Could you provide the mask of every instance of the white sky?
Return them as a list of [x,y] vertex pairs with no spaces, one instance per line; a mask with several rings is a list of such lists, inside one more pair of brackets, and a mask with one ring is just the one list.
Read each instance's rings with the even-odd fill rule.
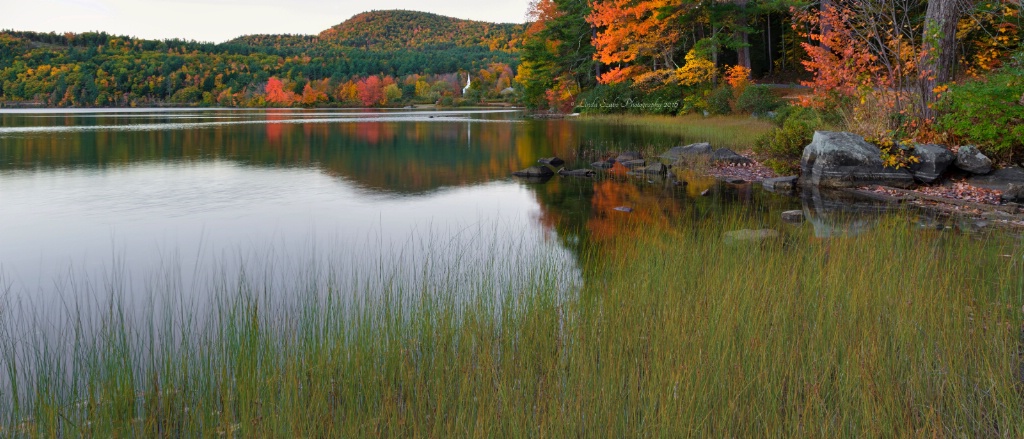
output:
[[64,32],[105,31],[111,34],[153,39],[178,38],[202,41],[222,42],[245,34],[314,34],[346,20],[356,14],[370,10],[404,9],[430,12],[460,18],[496,22],[524,22],[529,0],[520,0],[489,2],[476,0],[380,0],[363,2],[347,0],[27,0],[0,0],[0,29],[8,29],[45,32]]

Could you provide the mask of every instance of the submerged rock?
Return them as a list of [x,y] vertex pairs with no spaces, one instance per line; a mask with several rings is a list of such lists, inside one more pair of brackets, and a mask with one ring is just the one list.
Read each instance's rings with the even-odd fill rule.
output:
[[941,178],[951,164],[956,160],[956,156],[946,148],[940,145],[934,144],[917,144],[914,149],[914,153],[920,161],[911,165],[910,170],[917,181],[927,184],[933,183]]
[[726,163],[736,165],[740,165],[751,164],[753,161],[727,148],[720,148],[715,150],[711,154],[711,161],[718,163]]
[[642,169],[641,171],[643,174],[654,175],[665,175],[668,170],[668,166],[661,163],[654,163]]
[[670,149],[659,156],[659,157],[668,161],[673,162],[686,158],[703,155],[710,155],[712,152],[712,148],[710,144],[706,142],[681,146],[677,146]]
[[554,171],[549,168],[545,166],[533,166],[522,170],[513,172],[512,176],[521,177],[550,177],[554,175]]
[[785,177],[770,178],[768,179],[762,180],[762,186],[767,190],[772,192],[785,193],[795,191],[797,186],[798,176],[787,176]]
[[632,160],[622,161],[618,162],[623,166],[630,169],[635,169],[644,167],[647,161],[640,159]]
[[599,161],[591,163],[591,167],[598,169],[606,170],[612,168],[613,166],[613,162],[609,161]]
[[992,161],[973,145],[966,145],[960,147],[957,153],[955,163],[958,168],[974,174],[987,174],[992,172]]
[[781,217],[782,221],[789,223],[800,223],[804,221],[804,212],[801,210],[791,210],[782,212]]
[[780,233],[772,229],[759,229],[755,230],[749,229],[742,229],[724,233],[724,238],[727,243],[750,241],[761,241],[766,239],[778,237]]
[[635,151],[627,151],[622,153],[615,158],[615,161],[620,163],[630,161],[641,160],[642,156],[639,152]]
[[539,163],[547,165],[554,167],[558,167],[565,164],[564,160],[558,157],[548,157],[546,158],[542,158],[538,160],[538,164]]
[[558,175],[571,177],[590,178],[595,175],[595,171],[590,169],[583,169],[569,170],[561,169],[558,171]]
[[914,178],[908,170],[885,167],[880,157],[880,150],[856,134],[845,132],[816,131],[810,144],[805,147],[801,160],[802,181],[806,184],[813,186],[837,188],[854,187],[874,184],[905,188],[910,187],[914,184]]

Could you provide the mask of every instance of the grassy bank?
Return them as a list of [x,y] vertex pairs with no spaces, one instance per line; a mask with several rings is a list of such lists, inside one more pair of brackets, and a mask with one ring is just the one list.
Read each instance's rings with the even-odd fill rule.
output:
[[98,318],[81,320],[69,311],[70,332],[45,336],[45,328],[12,328],[12,308],[4,308],[1,361],[9,379],[0,398],[1,436],[119,437],[126,436],[363,437],[537,437],[709,436],[714,437],[866,437],[919,436],[1020,437],[1024,434],[1021,341],[1024,270],[1020,238],[981,239],[949,232],[922,231],[903,219],[888,220],[862,236],[819,240],[806,227],[782,229],[782,236],[759,243],[723,243],[723,233],[757,220],[737,218],[694,227],[632,231],[614,244],[582,257],[583,290],[564,295],[565,274],[542,263],[523,268],[528,281],[509,291],[484,274],[462,280],[456,289],[427,281],[415,288],[395,287],[385,276],[351,284],[313,279],[280,296],[294,298],[291,306],[275,305],[262,285],[244,281],[216,286],[213,306],[174,310],[159,324],[132,318],[115,305]]
[[634,127],[656,133],[662,133],[677,136],[687,142],[709,142],[715,147],[725,147],[739,151],[750,149],[758,137],[774,126],[769,122],[754,118],[748,115],[703,117],[695,114],[681,116],[629,115],[585,115],[580,117],[580,122]]

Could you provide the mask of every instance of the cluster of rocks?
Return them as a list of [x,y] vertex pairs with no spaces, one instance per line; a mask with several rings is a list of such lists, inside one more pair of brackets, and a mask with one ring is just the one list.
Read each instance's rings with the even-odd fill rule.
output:
[[540,165],[513,172],[513,176],[532,182],[543,182],[556,174],[569,177],[593,177],[597,171],[609,171],[618,164],[627,170],[627,174],[637,176],[665,176],[673,166],[681,166],[691,161],[705,161],[716,164],[743,165],[753,163],[753,161],[727,148],[713,149],[709,143],[696,143],[688,145],[674,147],[656,157],[648,159],[636,151],[628,151],[609,158],[591,163],[591,168],[568,170],[561,168],[566,162],[558,157],[542,158],[538,160]]
[[[938,183],[951,174],[963,175],[971,185],[1003,191],[1003,202],[1024,202],[1024,169],[1015,167],[993,170],[993,162],[973,145],[961,146],[955,153],[943,146],[934,144],[919,144],[914,146],[912,153],[919,161],[906,168],[885,167],[879,148],[854,133],[818,131],[814,133],[811,143],[805,147],[801,160],[801,175],[798,180],[804,185],[823,188],[852,188],[876,185],[908,189],[920,184],[930,185]],[[766,187],[778,183],[765,181]],[[796,177],[787,177],[786,184]]]

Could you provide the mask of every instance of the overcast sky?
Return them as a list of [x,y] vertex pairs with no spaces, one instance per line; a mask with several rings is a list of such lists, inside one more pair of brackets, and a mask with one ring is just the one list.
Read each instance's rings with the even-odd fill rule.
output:
[[524,22],[529,0],[500,1],[496,2],[473,0],[382,0],[366,1],[332,0],[0,0],[0,29],[65,32],[104,31],[112,34],[133,36],[150,39],[180,38],[202,41],[222,42],[244,34],[269,33],[316,34],[357,14],[369,10],[404,9],[430,12],[460,18],[496,22]]

